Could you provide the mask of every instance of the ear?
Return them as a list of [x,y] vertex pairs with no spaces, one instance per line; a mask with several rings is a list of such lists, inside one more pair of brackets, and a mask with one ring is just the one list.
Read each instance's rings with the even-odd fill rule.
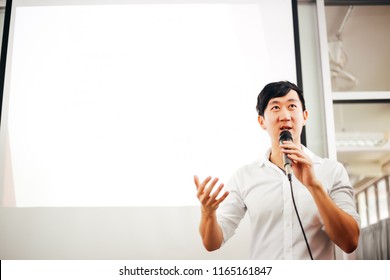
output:
[[307,125],[306,124],[308,117],[308,112],[306,109],[303,113],[303,121],[304,119],[303,125]]
[[261,127],[265,130],[266,130],[266,127],[264,117],[260,115],[258,115],[258,121]]

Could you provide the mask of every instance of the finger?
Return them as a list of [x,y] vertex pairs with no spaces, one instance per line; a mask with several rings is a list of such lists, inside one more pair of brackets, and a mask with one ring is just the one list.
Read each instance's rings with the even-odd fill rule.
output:
[[304,157],[300,157],[296,155],[292,154],[289,154],[288,157],[289,158],[295,163],[299,163],[308,165],[312,165],[312,163],[310,159]]
[[205,188],[204,194],[205,196],[209,196],[215,186],[219,179],[218,178],[214,178],[206,189]]
[[290,141],[286,142],[286,141],[282,143],[284,144],[280,144],[280,147],[283,149],[297,150],[301,150],[300,147],[293,143],[293,142]]
[[218,207],[220,203],[222,203],[226,198],[229,194],[229,193],[227,190],[222,196],[213,203],[213,207]]
[[194,175],[194,182],[196,186],[196,189],[199,189],[199,179],[197,175]]
[[209,186],[201,193],[198,192],[198,197],[201,202],[204,206],[209,205],[211,205],[213,200],[212,195],[210,195],[215,186],[215,185],[219,179],[218,178],[214,178],[209,184]]
[[282,147],[281,152],[288,155],[292,154],[302,157],[306,157],[306,156],[301,150],[295,149],[287,149],[283,148]]
[[288,155],[293,155],[297,157],[304,158],[308,158],[308,157],[304,152],[300,150],[286,149],[281,149],[282,153],[284,153]]
[[293,145],[282,145],[280,146],[281,150],[282,151],[286,150],[289,151],[300,151],[300,149]]
[[221,191],[223,189],[224,185],[225,184],[221,183],[218,188],[214,191],[212,195],[211,195],[209,200],[215,200]]
[[293,141],[289,140],[285,140],[281,142],[281,145],[286,144],[293,143]]
[[280,146],[287,146],[288,145],[289,146],[294,145],[294,142],[292,141],[284,141],[280,143]]
[[[198,177],[197,183],[198,183],[197,187],[198,191],[198,195],[203,193],[205,188],[205,187],[211,179],[213,177],[209,176],[201,183],[199,183],[199,179]],[[195,181],[195,178],[194,179]]]

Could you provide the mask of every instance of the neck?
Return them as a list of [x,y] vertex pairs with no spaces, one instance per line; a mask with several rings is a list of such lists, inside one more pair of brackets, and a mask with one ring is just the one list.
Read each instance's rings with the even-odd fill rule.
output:
[[284,168],[283,157],[282,159],[282,154],[279,147],[275,148],[273,148],[271,149],[271,153],[269,157],[270,162],[271,162],[277,166],[283,169]]

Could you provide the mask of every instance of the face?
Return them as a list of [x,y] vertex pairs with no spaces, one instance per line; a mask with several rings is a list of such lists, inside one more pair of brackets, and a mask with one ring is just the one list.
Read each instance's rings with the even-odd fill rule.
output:
[[300,137],[302,129],[306,122],[308,115],[307,111],[303,111],[302,105],[299,99],[297,92],[291,89],[286,96],[274,98],[270,100],[264,112],[264,116],[259,116],[258,120],[262,128],[266,130],[270,136],[272,143],[278,145],[279,141],[279,136],[282,130],[289,130],[291,133],[295,144],[300,144]]

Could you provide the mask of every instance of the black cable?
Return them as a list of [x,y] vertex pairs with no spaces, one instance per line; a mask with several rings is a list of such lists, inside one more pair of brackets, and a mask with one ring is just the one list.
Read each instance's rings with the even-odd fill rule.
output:
[[296,205],[293,192],[292,182],[291,178],[291,174],[288,174],[288,178],[290,183],[290,187],[292,199],[294,207],[296,214],[297,217],[303,234],[303,236],[305,240],[306,244],[311,260],[314,260],[312,254],[304,229],[302,225],[298,211]]

